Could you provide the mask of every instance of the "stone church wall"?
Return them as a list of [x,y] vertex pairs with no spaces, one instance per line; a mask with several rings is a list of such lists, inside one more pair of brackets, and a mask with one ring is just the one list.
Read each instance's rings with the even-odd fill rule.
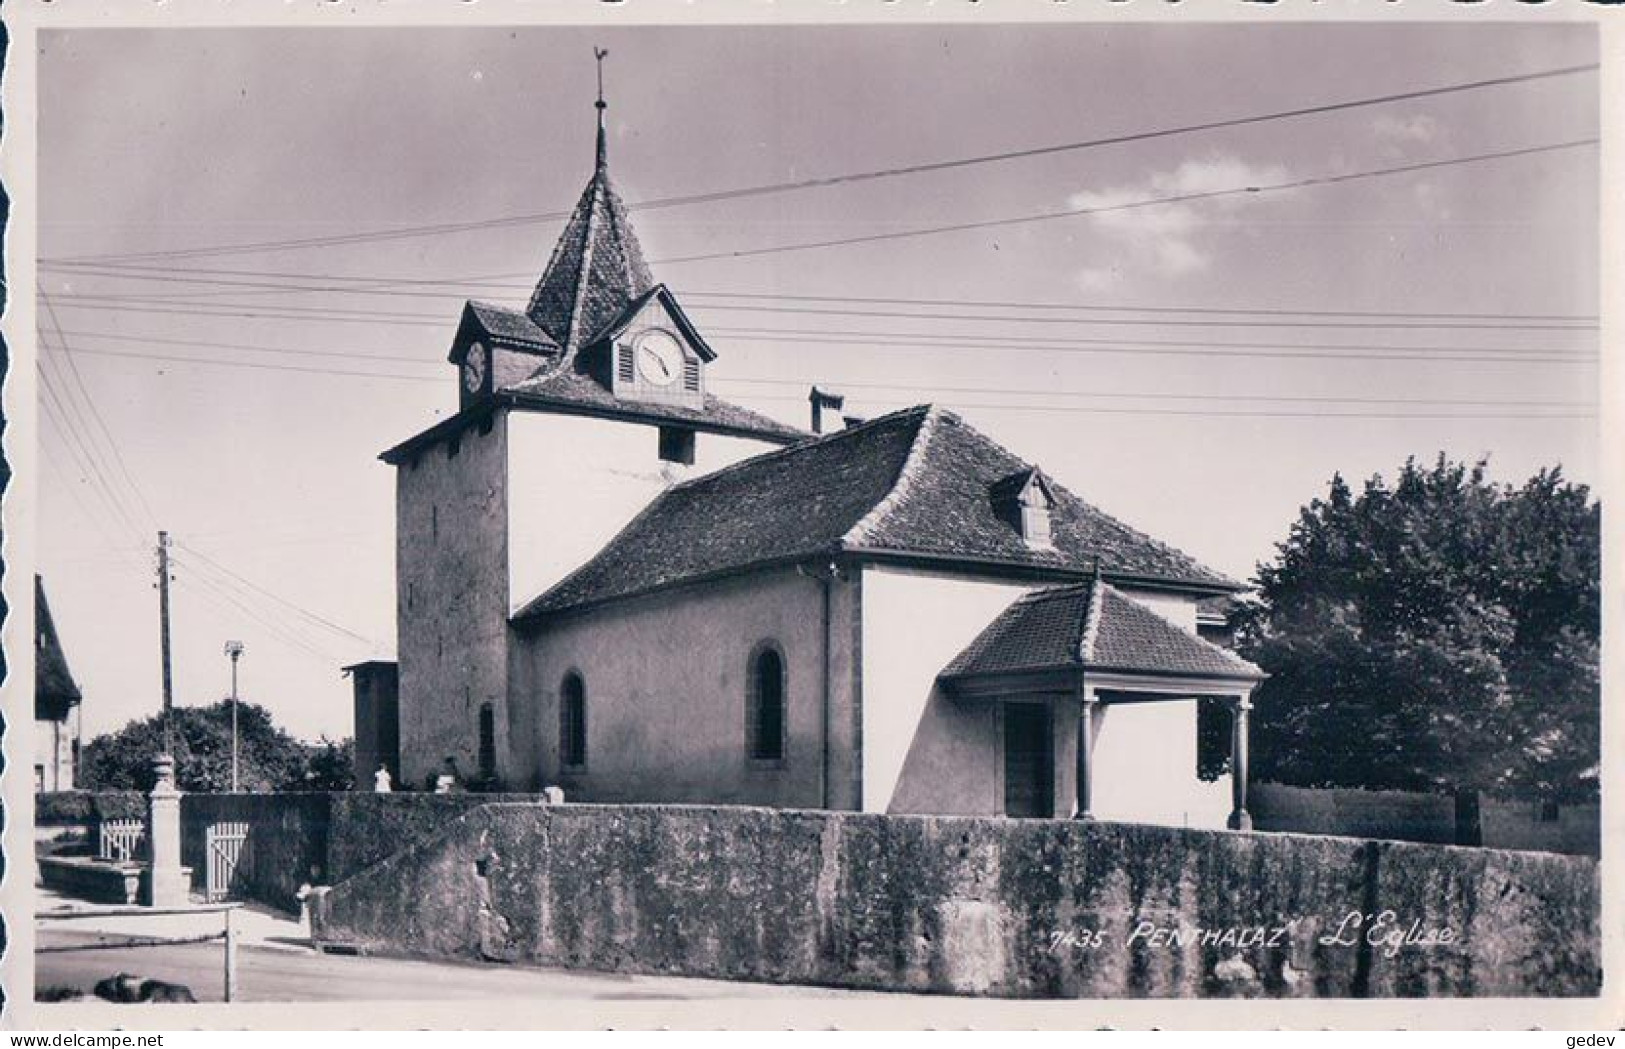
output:
[[[823,583],[787,567],[622,602],[547,623],[538,633],[522,638],[514,703],[534,711],[537,785],[561,785],[570,801],[659,801],[816,807],[824,804],[824,752],[830,753],[830,805],[856,807],[851,605],[852,583],[837,583],[831,605],[830,710],[826,729]],[[750,761],[745,743],[750,656],[769,639],[777,645],[786,663],[786,744],[784,761],[773,766]],[[584,771],[566,770],[559,766],[559,692],[567,672],[580,673],[587,693],[587,761]]]
[[507,545],[506,417],[498,412],[486,433],[477,424],[420,452],[397,468],[397,592],[401,777],[416,788],[441,771],[446,758],[454,758],[460,778],[475,778],[479,770],[479,709],[487,702],[494,706],[499,760],[506,751],[507,642]]

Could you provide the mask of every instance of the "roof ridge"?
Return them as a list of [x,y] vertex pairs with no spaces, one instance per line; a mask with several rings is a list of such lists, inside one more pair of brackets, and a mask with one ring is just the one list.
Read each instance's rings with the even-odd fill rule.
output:
[[809,440],[804,440],[748,458],[672,486],[668,491],[690,488],[772,459],[807,450],[814,447],[827,445],[890,422],[902,416],[925,409],[929,410],[929,405],[901,409],[827,435],[815,435]]
[[920,471],[921,463],[930,444],[933,433],[948,412],[927,403],[910,411],[924,410],[921,424],[888,492],[839,539],[838,546],[860,545],[897,506]]
[[1108,587],[1102,578],[1097,577],[1092,583],[1087,584],[1090,588],[1089,603],[1077,649],[1080,661],[1085,664],[1092,661],[1094,648],[1099,635],[1105,591]]
[[951,417],[968,432],[983,440],[992,443],[1023,463],[1024,467],[1039,470],[1050,485],[1058,501],[1063,493],[1112,524],[1123,529],[1139,540],[1147,543],[1170,555],[1174,555],[1212,577],[1216,584],[1234,585],[1241,589],[1246,587],[1224,573],[1209,567],[1178,548],[1129,524],[1073,491],[1052,474],[987,435],[955,412],[944,410],[944,415]]
[[599,206],[603,198],[603,181],[605,174],[601,163],[590,183],[586,219],[583,235],[583,244],[577,272],[568,328],[564,342],[564,358],[573,359],[579,347],[579,331],[594,259]]
[[[1262,673],[1262,669],[1233,650],[1217,644],[1168,620],[1154,610],[1133,599],[1116,588],[1102,582],[1102,590],[1108,590],[1132,610],[1131,614],[1149,617],[1144,621],[1155,623],[1171,632],[1185,642],[1190,643],[1221,656],[1225,661],[1243,666]],[[1084,658],[1087,663],[1092,658],[1092,652],[1085,649]]]

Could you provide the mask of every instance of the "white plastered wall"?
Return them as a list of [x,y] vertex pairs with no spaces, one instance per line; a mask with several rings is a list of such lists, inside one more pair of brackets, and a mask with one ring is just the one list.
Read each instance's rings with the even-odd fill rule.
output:
[[518,610],[589,559],[667,487],[779,447],[766,442],[701,432],[696,435],[696,461],[691,467],[661,461],[658,454],[658,426],[584,416],[515,412],[510,415],[509,591],[512,610]]

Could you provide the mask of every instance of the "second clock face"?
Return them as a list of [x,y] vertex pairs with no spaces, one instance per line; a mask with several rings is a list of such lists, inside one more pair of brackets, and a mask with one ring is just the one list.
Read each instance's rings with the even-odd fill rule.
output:
[[644,333],[637,339],[636,352],[639,373],[645,381],[653,385],[666,386],[678,381],[683,375],[684,359],[681,347],[674,336],[667,332],[656,329]]
[[479,343],[475,343],[468,350],[463,363],[463,377],[465,386],[470,393],[477,392],[481,387],[486,373],[487,361],[484,347]]

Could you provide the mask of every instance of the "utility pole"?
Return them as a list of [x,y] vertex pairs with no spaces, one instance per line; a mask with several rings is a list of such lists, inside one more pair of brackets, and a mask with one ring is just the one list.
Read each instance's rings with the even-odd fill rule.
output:
[[162,676],[162,706],[164,726],[164,753],[173,754],[172,720],[173,698],[171,663],[169,589],[170,576],[169,565],[169,554],[170,540],[168,532],[160,530],[158,534],[158,585],[160,601],[160,629]]
[[239,659],[245,648],[241,641],[226,641],[223,652],[231,659],[231,789],[233,794],[239,791],[239,745],[237,669]]

